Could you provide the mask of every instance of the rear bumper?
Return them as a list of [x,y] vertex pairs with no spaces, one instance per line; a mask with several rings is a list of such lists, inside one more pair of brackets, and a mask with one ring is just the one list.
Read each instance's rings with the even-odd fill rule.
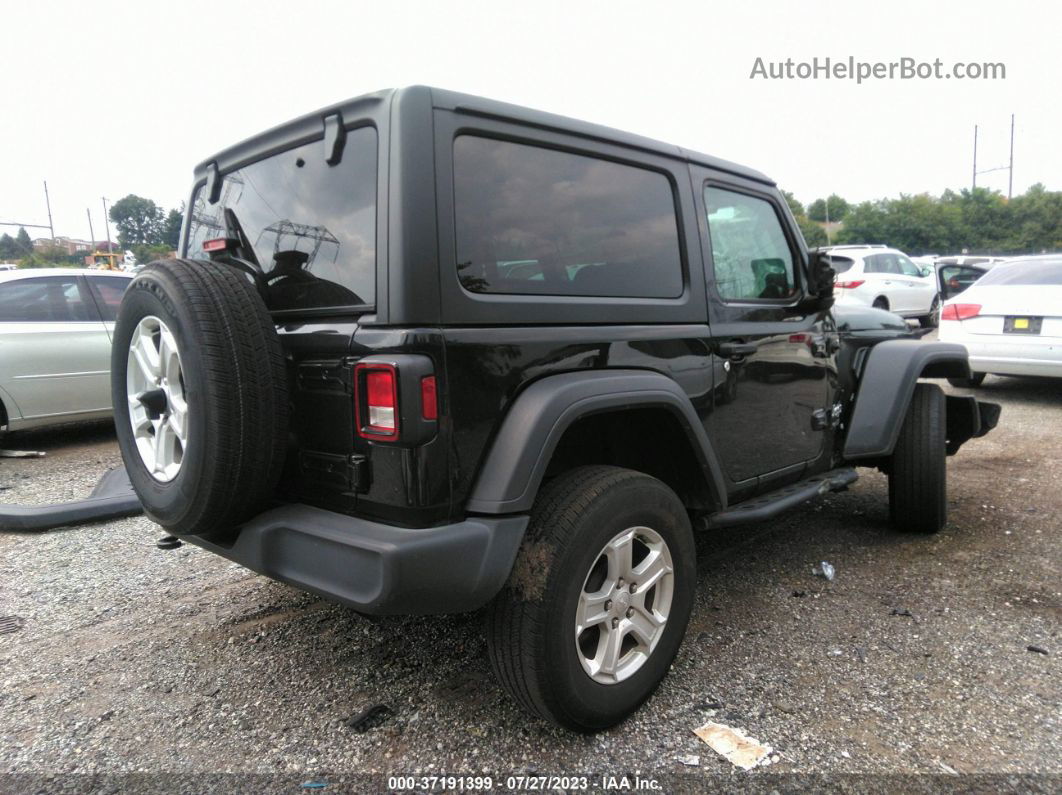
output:
[[1062,377],[1062,359],[1056,360],[1032,358],[1022,358],[1006,356],[993,356],[975,355],[972,351],[969,357],[970,366],[972,371],[1004,375]]
[[971,371],[1005,375],[1062,377],[1062,342],[1057,337],[993,334],[975,334],[950,328],[955,323],[945,323],[939,335],[940,339],[958,342],[967,348]]
[[420,614],[464,612],[477,609],[495,596],[509,575],[528,522],[528,516],[475,517],[456,524],[422,529],[400,528],[303,505],[287,505],[263,513],[242,526],[232,546],[215,544],[191,535],[184,539],[262,574],[371,614]]

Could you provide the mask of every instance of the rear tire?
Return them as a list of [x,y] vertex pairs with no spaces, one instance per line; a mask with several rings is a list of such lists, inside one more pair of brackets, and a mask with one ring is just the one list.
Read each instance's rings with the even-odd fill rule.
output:
[[889,464],[889,498],[891,519],[895,527],[902,531],[930,534],[935,533],[944,527],[947,517],[946,482],[946,406],[944,394],[938,385],[918,383],[915,389]]
[[889,311],[889,303],[887,299],[883,297],[878,297],[873,301],[872,306],[874,308]]
[[969,378],[957,378],[949,377],[947,380],[951,386],[959,388],[976,388],[981,386],[987,374],[974,371]]
[[[528,532],[508,583],[490,606],[486,630],[491,665],[504,687],[524,709],[566,728],[584,732],[602,730],[622,721],[648,698],[666,674],[682,642],[694,599],[696,574],[694,542],[687,513],[675,493],[659,480],[635,471],[607,466],[589,466],[572,469],[543,488],[536,502]],[[622,575],[622,554],[609,552],[629,536],[638,541],[638,534],[653,546]],[[609,638],[616,638],[615,665],[609,665]],[[645,616],[665,617],[662,625],[640,623]],[[649,570],[654,561],[665,561],[656,580]],[[641,576],[653,583],[638,592],[637,581]],[[654,640],[642,644],[649,626]]]
[[[125,293],[118,314],[112,348],[112,394],[118,440],[129,478],[148,516],[174,535],[196,534],[220,542],[232,536],[235,526],[263,508],[278,480],[286,452],[288,403],[285,366],[281,346],[269,313],[253,285],[231,267],[212,261],[168,260],[151,263],[133,281]],[[129,366],[134,335],[142,346],[154,345],[161,358],[164,340],[167,354],[177,356],[181,399],[160,396],[162,389],[133,393],[146,371],[165,374],[165,367]],[[169,456],[169,471],[148,470],[152,460],[143,443],[170,431],[149,427],[143,416],[146,407],[154,419],[179,413],[180,456]],[[144,360],[153,365],[158,361],[149,350]],[[145,324],[156,329],[157,336],[145,335]],[[129,415],[139,424],[135,432]]]

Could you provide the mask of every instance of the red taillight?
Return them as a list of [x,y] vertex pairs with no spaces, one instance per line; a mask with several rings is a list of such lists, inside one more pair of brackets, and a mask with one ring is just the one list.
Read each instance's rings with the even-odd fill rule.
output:
[[982,305],[974,304],[956,303],[958,304],[946,304],[943,308],[941,315],[941,320],[959,321],[969,319],[978,316]]
[[436,378],[434,375],[421,378],[421,399],[422,417],[426,420],[437,420],[438,416],[437,385]]
[[[362,389],[363,398],[357,401],[357,418],[358,432],[363,438],[374,439],[396,439],[399,433],[397,387],[397,379],[395,370],[391,365],[377,364],[359,365],[356,369],[356,381]],[[362,415],[363,403],[365,414]]]
[[854,280],[850,281],[838,281],[833,285],[837,288],[847,289],[856,288],[860,286],[865,283],[865,280]]

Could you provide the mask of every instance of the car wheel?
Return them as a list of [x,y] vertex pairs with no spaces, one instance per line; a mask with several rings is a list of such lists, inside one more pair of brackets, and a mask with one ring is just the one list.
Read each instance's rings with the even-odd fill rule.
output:
[[934,533],[943,528],[947,517],[946,486],[946,405],[944,393],[937,384],[916,384],[893,454],[889,460],[888,473],[890,513],[893,524],[898,530],[922,533]]
[[950,377],[947,379],[948,383],[954,387],[963,388],[977,388],[983,383],[987,374],[979,372],[972,372],[970,378],[956,378]]
[[924,316],[919,317],[920,326],[924,328],[936,328],[939,326],[940,312],[940,304],[939,297],[934,297],[929,314]]
[[606,466],[577,467],[553,480],[538,496],[526,537],[507,585],[492,603],[487,621],[488,650],[492,666],[505,689],[527,710],[566,728],[587,732],[601,730],[622,721],[650,696],[670,667],[683,638],[694,599],[696,571],[694,542],[687,513],[675,493],[659,480],[635,471]]
[[275,327],[254,286],[233,268],[211,261],[169,260],[149,264],[130,284],[119,308],[112,347],[111,382],[117,436],[130,481],[148,516],[174,535],[194,534],[221,541],[231,536],[237,524],[262,509],[278,480],[285,455],[288,407],[285,366]]
[[887,299],[883,297],[878,297],[873,301],[872,306],[874,308],[881,309],[887,311],[889,310],[889,303]]

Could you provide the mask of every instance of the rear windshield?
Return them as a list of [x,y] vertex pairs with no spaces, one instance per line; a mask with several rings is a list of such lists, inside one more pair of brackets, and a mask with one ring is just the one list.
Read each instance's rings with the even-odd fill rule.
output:
[[854,260],[850,258],[838,256],[829,256],[830,265],[836,274],[840,274],[849,270],[854,265]]
[[204,257],[203,242],[226,235],[226,208],[233,212],[268,279],[267,302],[271,310],[302,309],[375,304],[377,157],[377,133],[371,126],[348,131],[340,163],[329,167],[324,144],[320,140],[271,156],[225,175],[217,204],[208,203],[205,185],[195,192],[186,251],[189,257]]
[[1058,260],[1040,262],[1032,261],[1010,263],[995,267],[978,280],[977,285],[1062,285],[1062,259]]

